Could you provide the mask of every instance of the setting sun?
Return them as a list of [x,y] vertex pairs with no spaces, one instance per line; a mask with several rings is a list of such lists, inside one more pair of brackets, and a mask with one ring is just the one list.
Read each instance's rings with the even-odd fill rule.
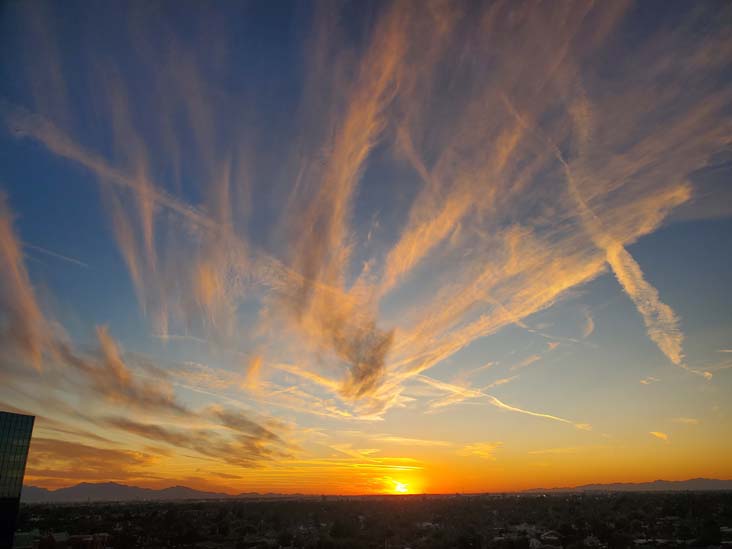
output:
[[[732,233],[732,51],[730,2],[563,2],[440,0],[345,2],[72,2],[0,2],[0,411],[34,417],[23,482],[43,498],[90,499],[66,489],[108,483],[112,501],[135,489],[164,490],[177,486],[225,497],[366,497],[385,502],[385,509],[430,508],[432,496],[695,479],[732,480],[732,381],[732,312],[730,237]],[[299,541],[299,524],[320,524],[311,533],[346,548],[388,531],[344,516],[331,535],[339,510],[317,521],[290,517],[280,525]],[[396,545],[410,545],[396,519],[383,513]],[[634,539],[655,539],[653,521],[643,513],[647,531],[627,526]],[[419,543],[451,546],[449,528],[440,526],[438,538]],[[576,545],[591,534],[580,529],[555,545]],[[143,500],[194,492],[139,493]]]

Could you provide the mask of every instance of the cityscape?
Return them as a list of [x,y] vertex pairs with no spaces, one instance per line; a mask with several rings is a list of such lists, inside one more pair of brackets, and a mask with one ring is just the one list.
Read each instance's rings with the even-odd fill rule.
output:
[[727,0],[217,0],[0,0],[0,549],[238,548],[513,548],[732,547],[732,40],[732,3]]
[[[38,504],[22,508],[19,526],[27,533],[19,535],[30,542],[35,539],[37,547],[116,547],[285,548],[529,548],[722,547],[732,545],[732,492],[666,493],[515,495],[370,496],[361,498],[324,497],[276,500],[185,502],[153,502],[57,505],[49,506]],[[16,547],[35,547],[30,543]]]
[[681,482],[658,481],[642,484],[598,485],[508,494],[357,496],[313,496],[274,494],[239,494],[207,493],[180,486],[157,491],[114,483],[83,484],[53,491],[22,485],[34,418],[0,411],[0,511],[0,546],[15,549],[173,547],[218,549],[265,548],[372,548],[386,547],[525,548],[720,547],[732,544],[732,481],[697,479]]

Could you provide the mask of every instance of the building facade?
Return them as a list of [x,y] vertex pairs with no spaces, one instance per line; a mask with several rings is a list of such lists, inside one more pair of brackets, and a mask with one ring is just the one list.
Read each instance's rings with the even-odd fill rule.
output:
[[23,415],[0,411],[0,549],[12,548],[15,529],[28,452],[35,418],[33,416]]

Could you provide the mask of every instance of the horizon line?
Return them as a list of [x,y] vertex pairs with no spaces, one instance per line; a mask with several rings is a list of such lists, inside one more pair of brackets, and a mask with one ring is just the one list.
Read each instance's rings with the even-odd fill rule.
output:
[[[47,488],[31,484],[23,484],[23,489],[28,488],[42,489],[50,493],[83,485],[97,486],[114,484],[115,485],[158,492],[175,488],[183,488],[203,493],[220,494],[232,498],[248,495],[255,496],[306,497],[372,497],[387,496],[391,497],[410,496],[469,496],[538,493],[554,491],[580,491],[589,486],[608,487],[620,485],[628,486],[661,483],[672,483],[676,484],[697,481],[732,482],[732,479],[700,477],[678,480],[656,479],[653,480],[632,482],[628,481],[598,482],[570,486],[539,487],[513,490],[491,490],[472,492],[424,492],[404,493],[382,492],[351,494],[314,492],[310,493],[302,492],[274,492],[242,491],[233,493],[217,490],[205,490],[181,484],[176,484],[159,488],[154,488],[113,481],[90,482],[84,481],[69,485],[56,488]],[[637,492],[648,492],[642,489]]]

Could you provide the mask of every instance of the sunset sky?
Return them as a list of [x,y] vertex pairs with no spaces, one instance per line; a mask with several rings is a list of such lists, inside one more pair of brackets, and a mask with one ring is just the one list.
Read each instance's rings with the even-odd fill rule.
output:
[[54,489],[82,482],[114,481],[154,488],[180,484],[206,490],[328,494],[484,492],[605,482],[732,476],[732,5],[726,2],[452,2],[4,2],[0,8],[0,409],[37,415],[25,483]]

